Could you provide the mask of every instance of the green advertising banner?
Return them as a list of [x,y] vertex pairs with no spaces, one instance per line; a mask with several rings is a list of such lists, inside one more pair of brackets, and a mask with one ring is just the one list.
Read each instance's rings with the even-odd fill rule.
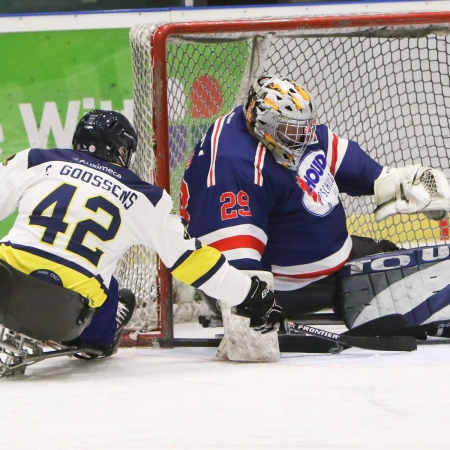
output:
[[[129,29],[104,29],[100,30],[56,31],[45,32],[0,34],[0,161],[21,150],[32,147],[50,148],[57,147],[71,147],[71,140],[77,123],[84,113],[94,108],[113,109],[121,112],[132,120],[133,97],[132,84],[132,68],[128,34]],[[6,234],[14,220],[14,215],[0,222],[0,238]]]
[[[0,99],[0,161],[13,154],[30,147],[47,148],[71,148],[73,134],[80,118],[87,112],[96,108],[120,111],[131,120],[133,119],[133,83],[131,53],[128,28],[49,31],[22,33],[0,33]],[[232,109],[247,61],[248,45],[243,41],[238,43],[187,44],[169,45],[167,52],[168,63],[170,139],[170,165],[173,178],[179,180],[174,186],[174,192],[178,192],[178,186],[184,170],[186,157],[214,120]],[[0,238],[6,235],[15,219],[13,215],[0,222]],[[192,62],[199,52],[204,56],[196,63]],[[174,200],[177,207],[178,195],[174,194]]]
[[[111,29],[37,32],[0,34],[0,78],[0,161],[17,152],[30,147],[49,148],[71,148],[72,137],[79,119],[88,111],[96,108],[117,110],[133,120],[133,86],[131,53],[128,28]],[[232,108],[244,71],[248,53],[247,42],[211,44],[207,46],[187,44],[169,46],[167,53],[168,63],[170,139],[170,165],[173,178],[179,180],[173,188],[176,192],[185,167],[185,159],[211,123],[218,117],[229,112]],[[15,219],[13,215],[0,222],[0,238],[6,235]],[[200,51],[205,57],[198,63],[193,63],[193,57]],[[178,197],[175,193],[174,200],[177,207]]]

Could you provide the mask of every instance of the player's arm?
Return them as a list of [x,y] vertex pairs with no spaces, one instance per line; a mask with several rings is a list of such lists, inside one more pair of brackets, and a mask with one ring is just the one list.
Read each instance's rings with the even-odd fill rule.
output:
[[28,167],[28,150],[25,150],[7,158],[0,163],[0,220],[2,220],[14,212],[19,202],[22,182]]
[[256,278],[250,278],[230,265],[222,254],[216,249],[203,244],[197,239],[188,237],[179,216],[172,212],[172,202],[169,195],[164,191],[162,197],[155,207],[152,220],[146,219],[147,227],[147,242],[159,255],[161,259],[174,277],[185,283],[200,289],[208,295],[226,302],[231,306],[242,305],[250,310],[262,323],[263,331],[272,331],[283,318],[281,310],[276,304],[272,292],[267,289],[267,284]]

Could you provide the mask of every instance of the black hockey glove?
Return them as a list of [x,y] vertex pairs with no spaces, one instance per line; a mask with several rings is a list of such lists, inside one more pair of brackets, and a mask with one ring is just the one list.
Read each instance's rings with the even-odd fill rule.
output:
[[279,330],[283,332],[287,332],[287,326],[286,317],[282,310],[281,306],[277,305],[274,297],[274,293],[267,287],[267,283],[261,280],[257,276],[251,277],[252,282],[250,290],[247,296],[241,304],[233,307],[232,312],[237,315],[250,318],[250,326],[264,334],[270,332]]

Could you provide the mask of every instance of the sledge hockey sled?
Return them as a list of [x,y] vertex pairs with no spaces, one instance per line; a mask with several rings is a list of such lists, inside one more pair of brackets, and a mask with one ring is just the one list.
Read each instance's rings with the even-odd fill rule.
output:
[[64,344],[77,338],[92,320],[94,309],[90,308],[87,299],[75,292],[32,276],[22,273],[0,259],[0,377],[25,372],[27,366],[49,358],[60,356],[76,356],[82,352],[101,357],[102,351],[94,348],[81,348]]

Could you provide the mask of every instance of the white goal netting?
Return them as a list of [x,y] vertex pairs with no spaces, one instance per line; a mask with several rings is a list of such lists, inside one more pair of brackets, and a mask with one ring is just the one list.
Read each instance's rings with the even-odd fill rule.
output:
[[[130,32],[134,77],[134,122],[139,138],[138,156],[133,169],[144,179],[157,182],[169,189],[164,173],[170,173],[170,191],[177,209],[179,204],[178,192],[187,157],[213,121],[237,105],[243,103],[250,84],[261,73],[276,73],[290,77],[308,88],[315,95],[320,123],[327,123],[337,135],[354,140],[381,164],[399,166],[418,163],[442,169],[450,177],[449,154],[450,62],[449,13],[436,14],[431,21],[427,15],[413,15],[415,20],[407,20],[407,15],[359,18],[349,17],[347,21],[335,20],[301,19],[230,22],[186,24],[159,25],[142,25],[133,27]],[[422,216],[397,216],[377,224],[373,217],[374,203],[371,197],[352,198],[344,196],[349,228],[352,234],[389,239],[397,243],[411,246],[445,242],[448,235],[447,221],[433,222]],[[131,250],[122,261],[117,274],[121,283],[136,291],[140,306],[134,319],[133,327],[143,331],[157,329],[161,324],[161,309],[158,302],[164,294],[159,287],[159,262],[155,255],[140,247]],[[174,306],[174,321],[190,320],[207,311],[201,302],[192,300],[192,291],[188,290]]]

